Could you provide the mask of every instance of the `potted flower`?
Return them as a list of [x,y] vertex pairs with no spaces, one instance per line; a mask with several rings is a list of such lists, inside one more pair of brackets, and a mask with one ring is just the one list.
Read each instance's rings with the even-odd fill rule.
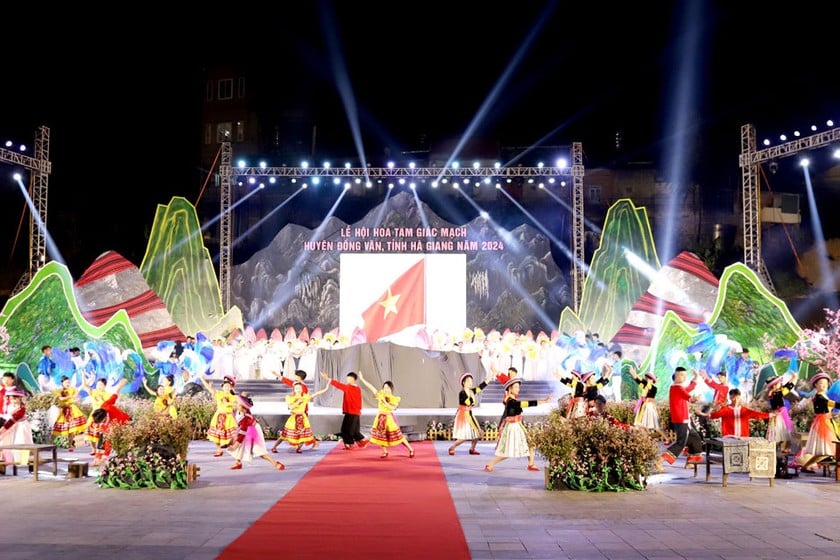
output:
[[620,427],[606,418],[590,416],[568,419],[558,409],[551,413],[546,421],[533,429],[531,433],[537,452],[547,461],[546,474],[546,488],[550,490],[563,488],[591,491],[612,491],[643,490],[646,484],[645,479],[651,473],[658,454],[658,446],[647,430]]

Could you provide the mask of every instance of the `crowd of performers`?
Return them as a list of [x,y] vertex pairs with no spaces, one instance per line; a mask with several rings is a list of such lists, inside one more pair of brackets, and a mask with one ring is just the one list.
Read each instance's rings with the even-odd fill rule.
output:
[[[176,396],[207,390],[217,404],[206,437],[217,446],[213,456],[233,455],[235,469],[259,456],[281,471],[285,467],[270,456],[284,441],[298,453],[319,447],[308,418],[311,400],[333,388],[343,393],[340,437],[345,450],[360,449],[371,443],[381,448],[381,458],[388,458],[391,447],[404,446],[412,458],[415,451],[401,430],[395,414],[401,400],[390,380],[375,388],[358,372],[349,372],[343,382],[322,375],[326,384],[312,395],[306,386],[305,351],[295,355],[294,344],[278,343],[289,351],[279,362],[261,361],[261,368],[286,383],[292,390],[284,399],[290,415],[269,452],[261,425],[251,413],[252,399],[236,392],[236,375],[218,375],[218,345],[199,335],[198,341],[191,336],[177,353],[169,344],[159,346],[164,358],[157,362],[158,386],[151,387],[137,357],[135,378],[127,380],[124,366],[108,372],[103,355],[86,346],[84,357],[78,348],[67,349],[73,374],[56,376],[63,371],[50,346],[44,346],[37,368],[41,391],[49,391],[55,397],[54,417],[50,419],[52,437],[67,437],[71,452],[77,435],[85,434],[97,465],[108,456],[107,433],[110,426],[131,420],[115,403],[128,384],[154,396],[153,410],[158,415],[177,418]],[[568,419],[592,414],[608,418],[618,429],[648,429],[667,441],[661,459],[672,465],[678,456],[686,454],[688,463],[702,462],[702,434],[711,422],[717,422],[722,436],[750,437],[750,419],[768,421],[767,439],[778,443],[782,451],[790,450],[792,429],[789,411],[791,395],[812,400],[815,415],[806,444],[794,460],[804,471],[834,453],[833,442],[839,438],[832,414],[837,400],[831,377],[823,372],[811,377],[812,393],[797,391],[798,371],[793,358],[787,373],[765,378],[762,396],[769,403],[769,412],[750,409],[757,369],[746,348],[729,344],[724,352],[710,343],[721,338],[701,329],[699,340],[673,358],[688,365],[673,367],[668,392],[670,426],[662,424],[657,405],[658,378],[651,370],[640,374],[637,364],[623,358],[620,347],[608,347],[594,335],[579,333],[561,339],[540,334],[536,348],[551,349],[550,376],[562,398],[558,401]],[[471,372],[460,376],[459,405],[453,421],[453,443],[447,451],[451,456],[467,441],[469,455],[478,455],[477,442],[485,436],[472,410],[479,404],[479,393],[494,381],[504,385],[503,409],[494,456],[484,468],[491,473],[498,462],[510,457],[527,457],[529,470],[534,470],[534,449],[522,420],[523,409],[552,401],[552,394],[540,400],[519,399],[521,383],[543,378],[534,360],[528,377],[517,366],[528,361],[514,353],[515,340],[505,335],[481,337],[474,330],[468,344],[453,343],[453,350],[478,351],[483,369],[488,372],[478,383]],[[25,419],[25,394],[14,383],[15,375],[5,373],[0,402],[0,443],[31,442],[31,429]],[[631,425],[620,423],[605,412],[606,401],[621,402],[623,378],[636,383],[634,416]],[[361,433],[362,385],[370,390],[378,405],[369,439]],[[86,417],[78,406],[81,398],[89,399],[93,412]],[[317,349],[324,340],[312,338],[306,348]],[[15,451],[17,461],[25,454]]]

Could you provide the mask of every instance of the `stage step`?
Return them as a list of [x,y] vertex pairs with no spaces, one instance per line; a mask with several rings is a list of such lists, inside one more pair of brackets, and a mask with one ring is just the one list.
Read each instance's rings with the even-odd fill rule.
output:
[[[237,382],[235,389],[237,393],[245,393],[251,397],[254,401],[263,400],[278,400],[282,401],[286,395],[292,393],[292,387],[287,385],[278,379],[271,380],[242,380]],[[315,391],[314,382],[307,379],[305,383],[311,393]]]
[[[538,400],[548,397],[555,389],[555,383],[550,381],[524,380],[520,384],[519,400]],[[480,402],[489,403],[501,403],[505,392],[503,384],[493,381],[479,394],[479,398]]]

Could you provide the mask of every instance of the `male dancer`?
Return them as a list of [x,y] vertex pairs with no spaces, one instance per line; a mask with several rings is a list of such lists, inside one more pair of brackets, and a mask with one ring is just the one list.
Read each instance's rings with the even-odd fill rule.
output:
[[[677,457],[688,444],[690,428],[689,404],[691,397],[690,392],[694,390],[699,373],[695,370],[691,382],[685,385],[687,375],[685,367],[678,366],[675,370],[673,377],[673,383],[670,389],[669,396],[670,419],[671,427],[675,434],[675,440],[662,455],[662,459],[671,464],[675,462]],[[689,463],[702,463],[702,456],[698,453],[692,453],[688,459]]]
[[330,384],[343,392],[342,411],[344,416],[341,427],[341,437],[346,450],[353,450],[356,443],[360,449],[367,445],[368,441],[360,431],[360,423],[362,404],[361,388],[357,385],[358,376],[354,371],[346,374],[346,383],[342,383],[336,380],[332,380],[325,372],[321,372],[322,378]]

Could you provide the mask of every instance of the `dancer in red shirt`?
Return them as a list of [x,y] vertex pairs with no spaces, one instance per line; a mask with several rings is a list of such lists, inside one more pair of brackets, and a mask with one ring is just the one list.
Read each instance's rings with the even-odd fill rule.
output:
[[354,448],[354,444],[358,444],[359,449],[365,447],[368,441],[360,431],[360,422],[362,406],[361,388],[357,385],[358,375],[354,372],[347,373],[345,383],[330,379],[326,373],[321,372],[321,377],[332,386],[343,392],[342,411],[344,415],[341,427],[341,436],[345,449],[350,450]]
[[[662,455],[662,459],[671,464],[675,462],[677,457],[688,444],[690,428],[689,405],[691,397],[690,393],[694,390],[699,373],[695,370],[693,380],[685,386],[687,374],[685,367],[677,367],[673,376],[673,383],[670,389],[669,396],[670,419],[671,427],[675,434],[675,440]],[[702,457],[697,452],[689,456],[689,463],[702,463]]]
[[771,415],[766,412],[762,412],[750,409],[741,405],[741,393],[739,389],[734,388],[729,391],[730,405],[724,407],[710,413],[709,417],[713,419],[721,418],[721,435],[724,437],[750,437],[750,425],[749,421],[752,419],[768,419]]

